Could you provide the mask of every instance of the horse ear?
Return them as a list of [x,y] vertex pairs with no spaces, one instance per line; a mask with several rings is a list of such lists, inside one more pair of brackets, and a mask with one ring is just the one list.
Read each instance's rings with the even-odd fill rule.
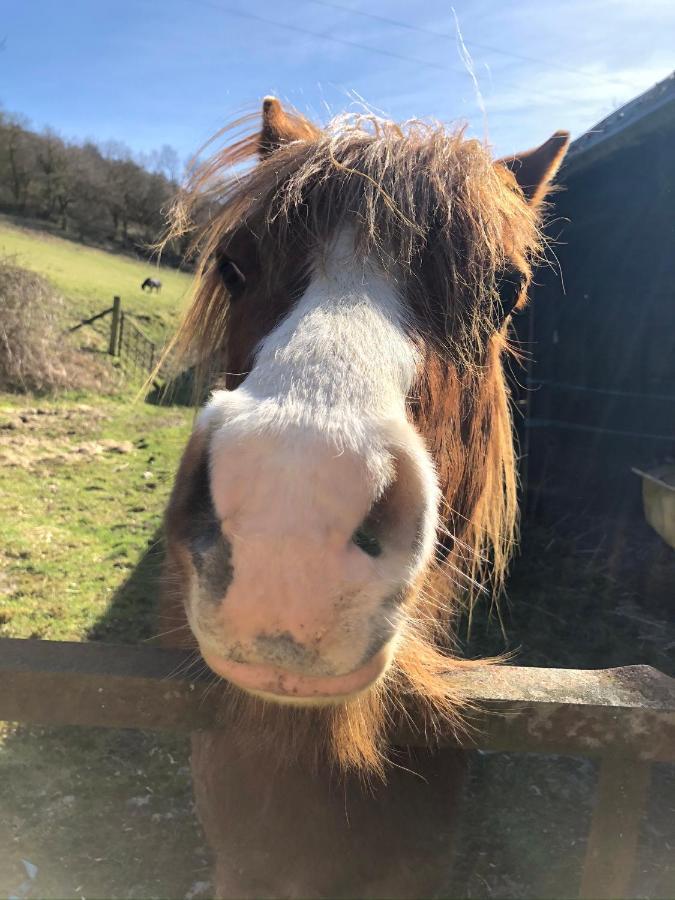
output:
[[526,199],[533,205],[538,204],[544,197],[563,160],[568,148],[570,140],[570,133],[559,129],[547,141],[537,148],[523,153],[501,159],[496,162],[511,170]]
[[291,142],[301,140],[308,141],[316,139],[320,130],[300,114],[284,110],[279,100],[274,97],[269,96],[264,98],[262,110],[262,125],[259,137],[258,150],[260,157],[264,158],[282,146]]

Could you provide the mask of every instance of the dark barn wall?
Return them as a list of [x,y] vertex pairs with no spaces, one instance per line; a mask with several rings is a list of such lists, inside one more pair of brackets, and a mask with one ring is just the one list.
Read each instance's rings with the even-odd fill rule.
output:
[[639,479],[629,471],[631,466],[645,467],[675,454],[675,114],[640,136],[623,135],[621,145],[586,165],[581,154],[560,175],[561,190],[554,199],[554,218],[548,233],[558,241],[552,248],[559,263],[538,272],[532,299],[532,312],[517,322],[518,339],[532,355],[527,433],[520,436],[527,458],[528,504],[580,510],[636,508],[640,497]]

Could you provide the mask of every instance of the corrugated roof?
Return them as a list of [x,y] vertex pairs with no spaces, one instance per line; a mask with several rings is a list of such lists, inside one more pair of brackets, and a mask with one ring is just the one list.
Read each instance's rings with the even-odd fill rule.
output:
[[675,71],[664,79],[605,118],[570,144],[565,164],[566,171],[575,170],[592,162],[644,133],[656,127],[663,121],[675,122]]

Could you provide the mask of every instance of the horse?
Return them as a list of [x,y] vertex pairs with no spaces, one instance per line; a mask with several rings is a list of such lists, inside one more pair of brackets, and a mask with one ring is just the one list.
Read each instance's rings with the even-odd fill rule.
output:
[[141,289],[144,291],[148,289],[150,293],[154,290],[158,293],[161,292],[162,285],[160,280],[152,277],[147,277],[141,285]]
[[[515,453],[503,359],[510,352],[509,321],[525,304],[533,266],[542,257],[545,197],[566,152],[570,135],[560,130],[535,150],[499,160],[462,130],[416,121],[402,125],[370,115],[340,116],[323,128],[266,97],[261,120],[238,120],[246,131],[193,173],[175,208],[170,238],[184,233],[198,217],[194,296],[175,339],[177,351],[188,354],[214,391],[198,416],[179,466],[165,517],[166,557],[162,611],[167,643],[191,646],[218,683],[213,692],[223,729],[192,736],[192,772],[198,812],[215,857],[214,891],[218,897],[412,897],[433,894],[446,879],[450,842],[459,814],[463,766],[461,751],[434,753],[435,735],[461,727],[469,701],[453,683],[453,674],[473,664],[453,649],[457,612],[480,592],[500,590],[518,529]],[[401,749],[401,728],[417,736],[417,748]]]

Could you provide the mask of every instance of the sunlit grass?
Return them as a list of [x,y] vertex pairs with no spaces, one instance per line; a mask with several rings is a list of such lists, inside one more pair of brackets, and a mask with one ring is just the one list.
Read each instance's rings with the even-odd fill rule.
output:
[[[3,497],[3,538],[0,550],[4,582],[0,605],[0,635],[76,640],[85,637],[103,615],[110,618],[109,603],[155,540],[181,449],[187,438],[192,415],[186,409],[156,407],[124,400],[91,398],[30,401],[5,395],[0,400],[0,492]],[[137,585],[138,609],[127,600],[115,614],[116,627],[103,629],[120,639],[135,640],[148,625],[156,584]]]

